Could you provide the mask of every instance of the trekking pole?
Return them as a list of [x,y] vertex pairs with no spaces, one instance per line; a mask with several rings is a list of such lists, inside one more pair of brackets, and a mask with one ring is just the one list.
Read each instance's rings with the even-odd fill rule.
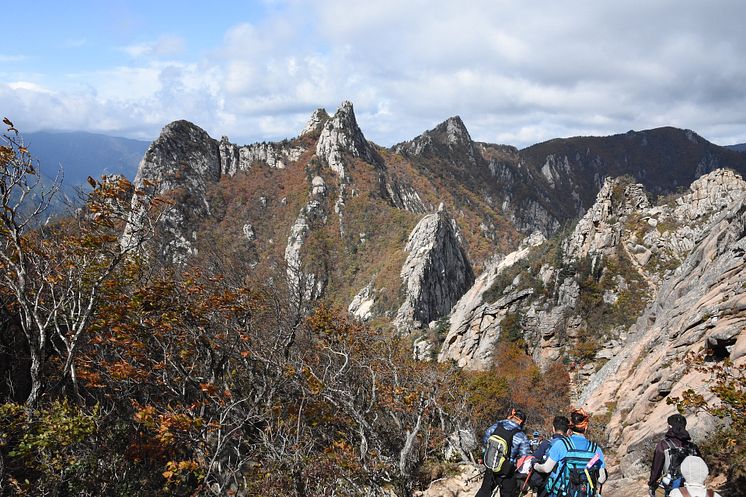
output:
[[523,497],[524,493],[525,492],[532,473],[533,473],[534,470],[532,466],[528,473],[519,493],[518,497]]

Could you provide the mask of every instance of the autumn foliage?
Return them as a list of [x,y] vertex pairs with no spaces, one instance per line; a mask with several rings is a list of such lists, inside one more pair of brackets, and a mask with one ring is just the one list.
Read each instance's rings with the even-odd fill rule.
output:
[[[410,495],[455,461],[445,459],[450,435],[463,430],[477,435],[512,405],[528,410],[530,424],[541,425],[566,404],[566,372],[559,370],[542,373],[519,346],[503,343],[498,353],[499,369],[483,373],[464,372],[453,365],[414,361],[409,340],[352,320],[340,309],[320,303],[307,312],[297,306],[284,283],[284,267],[273,274],[241,272],[222,264],[167,266],[149,251],[152,224],[169,204],[138,191],[124,178],[91,179],[85,205],[67,217],[43,223],[44,210],[33,207],[38,199],[34,163],[9,122],[8,145],[0,148],[4,210],[0,232],[2,243],[0,294],[1,367],[5,378],[0,409],[0,487],[3,495],[155,496],[229,495],[260,496],[375,495],[390,490],[402,497]],[[478,458],[479,447],[455,447],[456,462]]]

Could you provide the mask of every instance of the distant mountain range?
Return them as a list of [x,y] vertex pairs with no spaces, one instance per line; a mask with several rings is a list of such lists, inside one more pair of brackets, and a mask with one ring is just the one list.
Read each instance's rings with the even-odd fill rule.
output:
[[[83,184],[89,175],[97,178],[103,174],[121,174],[133,181],[140,161],[151,142],[78,131],[69,132],[42,131],[22,134],[33,156],[40,164],[44,175],[52,179],[60,166],[64,173],[64,182],[67,187]],[[562,143],[583,142],[581,137],[565,139],[558,139],[529,147],[520,154],[532,155],[532,149],[552,148]],[[738,152],[746,152],[746,143],[723,146],[723,148]],[[607,141],[610,137],[590,137],[586,139],[589,143]],[[407,141],[394,147],[401,150]],[[511,147],[505,147],[507,152],[512,152]],[[488,145],[496,150],[498,146]],[[626,136],[634,136],[633,132]],[[621,137],[625,135],[615,135]]]
[[64,185],[68,188],[83,184],[88,176],[97,178],[104,174],[121,174],[133,181],[138,165],[150,143],[146,141],[137,140],[83,132],[35,132],[23,134],[23,138],[32,155],[39,162],[43,176],[48,179],[54,178],[61,167],[64,174]]
[[740,152],[746,152],[746,143],[741,143],[743,144],[737,144],[725,146],[725,148],[726,148]]

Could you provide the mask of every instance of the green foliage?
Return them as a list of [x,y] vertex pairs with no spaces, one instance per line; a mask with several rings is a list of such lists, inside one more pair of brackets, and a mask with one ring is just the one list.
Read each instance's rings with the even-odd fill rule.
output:
[[508,342],[515,343],[520,346],[524,346],[525,342],[523,336],[523,331],[520,320],[521,319],[520,314],[516,312],[517,313],[509,313],[501,320],[500,325],[501,330],[500,339]]
[[[596,258],[595,265],[590,255],[577,262],[577,278],[580,289],[577,311],[584,318],[586,326],[581,332],[577,343],[571,354],[580,360],[586,361],[594,358],[604,337],[617,327],[630,327],[644,309],[649,299],[647,285],[623,251],[619,249],[615,254],[604,259]],[[613,305],[604,301],[604,293],[610,290],[617,294],[617,301]],[[627,285],[626,289],[617,288],[618,277],[623,278]]]
[[3,421],[3,439],[17,439],[19,434],[22,434],[16,445],[8,454],[13,458],[20,458],[33,465],[39,465],[59,471],[70,461],[65,460],[64,452],[90,435],[95,429],[95,421],[98,415],[98,408],[89,414],[71,406],[64,401],[53,401],[49,406],[34,410],[26,409],[17,404],[9,403],[0,406],[0,415]]
[[45,486],[66,485],[75,478],[77,472],[84,462],[87,453],[83,444],[95,433],[100,414],[98,405],[89,412],[77,406],[71,406],[66,400],[55,400],[41,408],[32,408],[10,402],[0,405],[0,448],[5,455],[6,472],[11,474],[10,479],[19,489],[28,488],[29,478],[41,482]]

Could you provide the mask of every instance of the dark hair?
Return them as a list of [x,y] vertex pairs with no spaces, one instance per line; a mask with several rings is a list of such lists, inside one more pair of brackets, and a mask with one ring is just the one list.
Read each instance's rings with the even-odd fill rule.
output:
[[555,431],[563,433],[563,434],[567,432],[569,428],[570,422],[568,418],[564,416],[555,416],[552,424]]
[[584,433],[586,429],[588,417],[584,412],[574,411],[571,414],[571,426],[573,431],[579,433]]
[[514,409],[516,408],[512,409],[511,410],[509,417],[514,417],[521,420],[521,424],[524,424],[527,418],[527,417],[524,411],[520,409]]
[[667,421],[670,426],[675,429],[685,429],[687,424],[687,420],[683,415],[679,414],[674,414],[668,417]]

